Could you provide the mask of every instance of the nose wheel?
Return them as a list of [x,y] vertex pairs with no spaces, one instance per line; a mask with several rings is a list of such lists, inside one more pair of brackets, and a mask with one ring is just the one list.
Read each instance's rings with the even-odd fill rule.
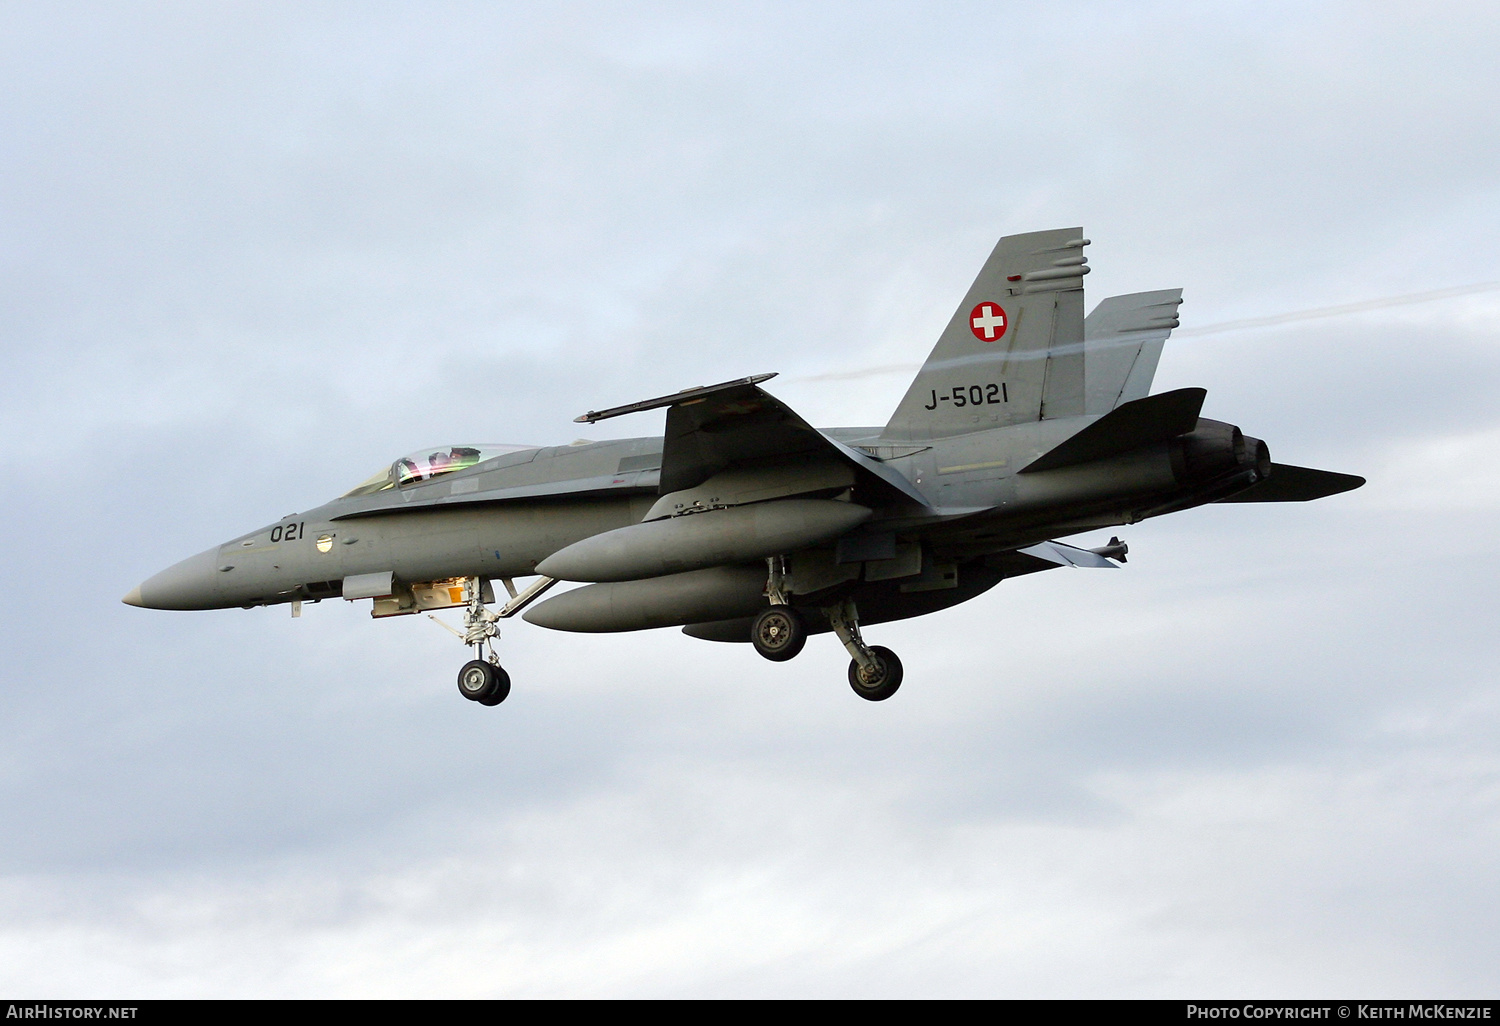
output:
[[474,659],[465,664],[458,673],[458,688],[463,697],[486,706],[494,706],[503,702],[510,692],[511,684],[508,673],[498,664],[479,659]]
[[[473,649],[476,657],[463,665],[457,676],[458,690],[464,698],[486,706],[495,706],[504,701],[511,691],[511,680],[495,655],[493,642],[499,635],[498,621],[506,614],[504,609],[498,613],[488,609],[484,602],[482,582],[477,578],[468,578],[465,582],[466,605],[463,631],[459,631],[435,617],[430,617]],[[527,601],[552,583],[543,577],[549,583],[528,589]]]

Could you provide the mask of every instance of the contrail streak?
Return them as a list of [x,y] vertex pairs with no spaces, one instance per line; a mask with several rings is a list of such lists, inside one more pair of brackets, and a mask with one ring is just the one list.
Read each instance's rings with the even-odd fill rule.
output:
[[1389,307],[1417,304],[1499,289],[1500,282],[1485,282],[1430,291],[1382,298],[1348,304],[1311,309],[1258,318],[1234,320],[1174,331],[1174,337],[1201,336],[1245,329],[1277,325],[1298,321],[1340,316]]
[[[1349,304],[1307,309],[1264,317],[1232,320],[1197,327],[1174,330],[1172,338],[1199,337],[1302,321],[1350,315],[1378,309],[1431,302],[1500,289],[1500,280],[1368,300]],[[902,363],[853,370],[784,378],[788,382],[811,382],[849,380],[898,373],[915,373],[922,365],[914,363]]]

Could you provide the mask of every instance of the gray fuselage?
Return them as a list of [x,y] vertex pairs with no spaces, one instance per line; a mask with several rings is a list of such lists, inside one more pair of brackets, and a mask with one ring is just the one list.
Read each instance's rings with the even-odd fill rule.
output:
[[[664,497],[658,487],[662,439],[640,438],[515,451],[437,478],[340,498],[246,534],[178,563],[144,582],[126,601],[153,608],[202,610],[338,597],[347,577],[387,571],[407,583],[465,577],[512,578],[535,574],[538,562],[583,539],[639,523],[648,513],[719,491],[715,478]],[[739,501],[764,501],[809,494],[865,504],[873,513],[856,533],[863,539],[894,538],[927,551],[929,562],[959,565],[1067,533],[1118,524],[1214,499],[1214,483],[1243,470],[1244,459],[1226,451],[1201,473],[1186,465],[1183,441],[1163,442],[1115,457],[1039,473],[1017,472],[1098,418],[1080,417],[1004,426],[922,444],[889,446],[876,428],[825,431],[827,437],[876,457],[905,480],[924,503],[860,477],[842,465],[821,468],[812,460],[792,482],[784,470],[766,470],[767,489],[743,491]],[[1217,422],[1201,421],[1199,434],[1239,432]]]

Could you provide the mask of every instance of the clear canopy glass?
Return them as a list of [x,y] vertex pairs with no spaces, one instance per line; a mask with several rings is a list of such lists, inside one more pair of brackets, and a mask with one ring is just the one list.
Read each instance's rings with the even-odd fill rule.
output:
[[536,448],[528,445],[486,443],[437,446],[420,450],[397,460],[348,492],[343,497],[366,495],[431,479],[473,466],[486,460],[510,453]]

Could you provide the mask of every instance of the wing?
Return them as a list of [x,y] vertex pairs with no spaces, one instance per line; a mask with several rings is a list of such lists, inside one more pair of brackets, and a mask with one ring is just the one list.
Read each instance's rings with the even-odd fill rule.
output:
[[726,470],[749,470],[796,465],[821,458],[852,464],[856,472],[897,501],[928,505],[903,475],[866,454],[844,444],[811,426],[788,406],[758,386],[773,375],[759,375],[587,414],[577,420],[589,422],[665,406],[667,413],[658,493],[664,495],[693,487]]

